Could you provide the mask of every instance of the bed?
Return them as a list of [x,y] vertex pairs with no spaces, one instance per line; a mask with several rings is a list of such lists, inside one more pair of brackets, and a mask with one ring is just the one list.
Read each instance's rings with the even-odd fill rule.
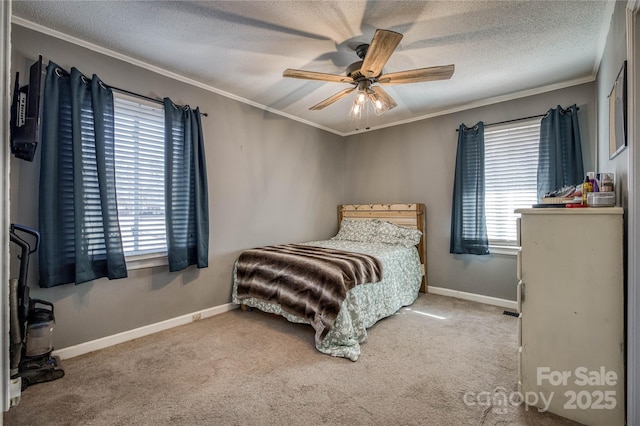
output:
[[282,316],[291,322],[311,324],[315,331],[315,345],[317,350],[323,353],[356,361],[361,353],[361,345],[367,338],[367,330],[381,319],[392,315],[402,307],[412,304],[420,292],[426,292],[425,208],[423,204],[338,205],[339,231],[332,239],[263,247],[245,250],[234,264],[232,299],[234,303]]

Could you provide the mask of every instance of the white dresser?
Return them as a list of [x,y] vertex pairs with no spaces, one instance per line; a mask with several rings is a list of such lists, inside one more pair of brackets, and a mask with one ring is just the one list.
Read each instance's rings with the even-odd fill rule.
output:
[[519,357],[519,390],[531,410],[534,406],[587,425],[611,426],[624,424],[624,289],[623,266],[623,208],[545,208],[516,210],[521,216],[518,235],[521,247],[518,257],[518,304],[520,315],[518,323]]

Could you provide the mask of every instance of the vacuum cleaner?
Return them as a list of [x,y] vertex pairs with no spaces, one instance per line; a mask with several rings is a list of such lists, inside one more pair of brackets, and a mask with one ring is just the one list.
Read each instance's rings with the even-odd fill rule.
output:
[[[18,256],[20,262],[19,277],[10,279],[10,374],[12,381],[17,380],[21,381],[21,391],[34,384],[55,380],[65,376],[59,357],[51,355],[53,350],[53,329],[55,322],[53,304],[43,300],[30,298],[27,278],[29,263],[29,257],[38,250],[40,239],[38,231],[22,225],[10,224],[10,241],[18,246],[21,250]],[[33,249],[27,240],[35,244]]]

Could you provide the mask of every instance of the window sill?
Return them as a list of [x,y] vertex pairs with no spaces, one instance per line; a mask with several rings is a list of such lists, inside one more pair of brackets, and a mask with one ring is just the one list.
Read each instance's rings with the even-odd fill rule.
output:
[[516,256],[521,247],[517,246],[494,245],[493,245],[489,245],[489,250],[490,254],[495,255],[501,255]]
[[159,266],[163,266],[168,265],[168,258],[166,253],[156,253],[152,254],[140,255],[134,256],[130,256],[126,257],[126,265],[128,270],[133,270],[150,268]]

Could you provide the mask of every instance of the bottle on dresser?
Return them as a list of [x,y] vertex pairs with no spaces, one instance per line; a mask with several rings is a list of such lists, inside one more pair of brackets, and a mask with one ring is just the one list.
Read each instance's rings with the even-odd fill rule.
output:
[[582,203],[583,205],[587,205],[587,195],[589,192],[593,192],[593,187],[590,179],[588,174],[585,178],[584,182],[582,185]]

